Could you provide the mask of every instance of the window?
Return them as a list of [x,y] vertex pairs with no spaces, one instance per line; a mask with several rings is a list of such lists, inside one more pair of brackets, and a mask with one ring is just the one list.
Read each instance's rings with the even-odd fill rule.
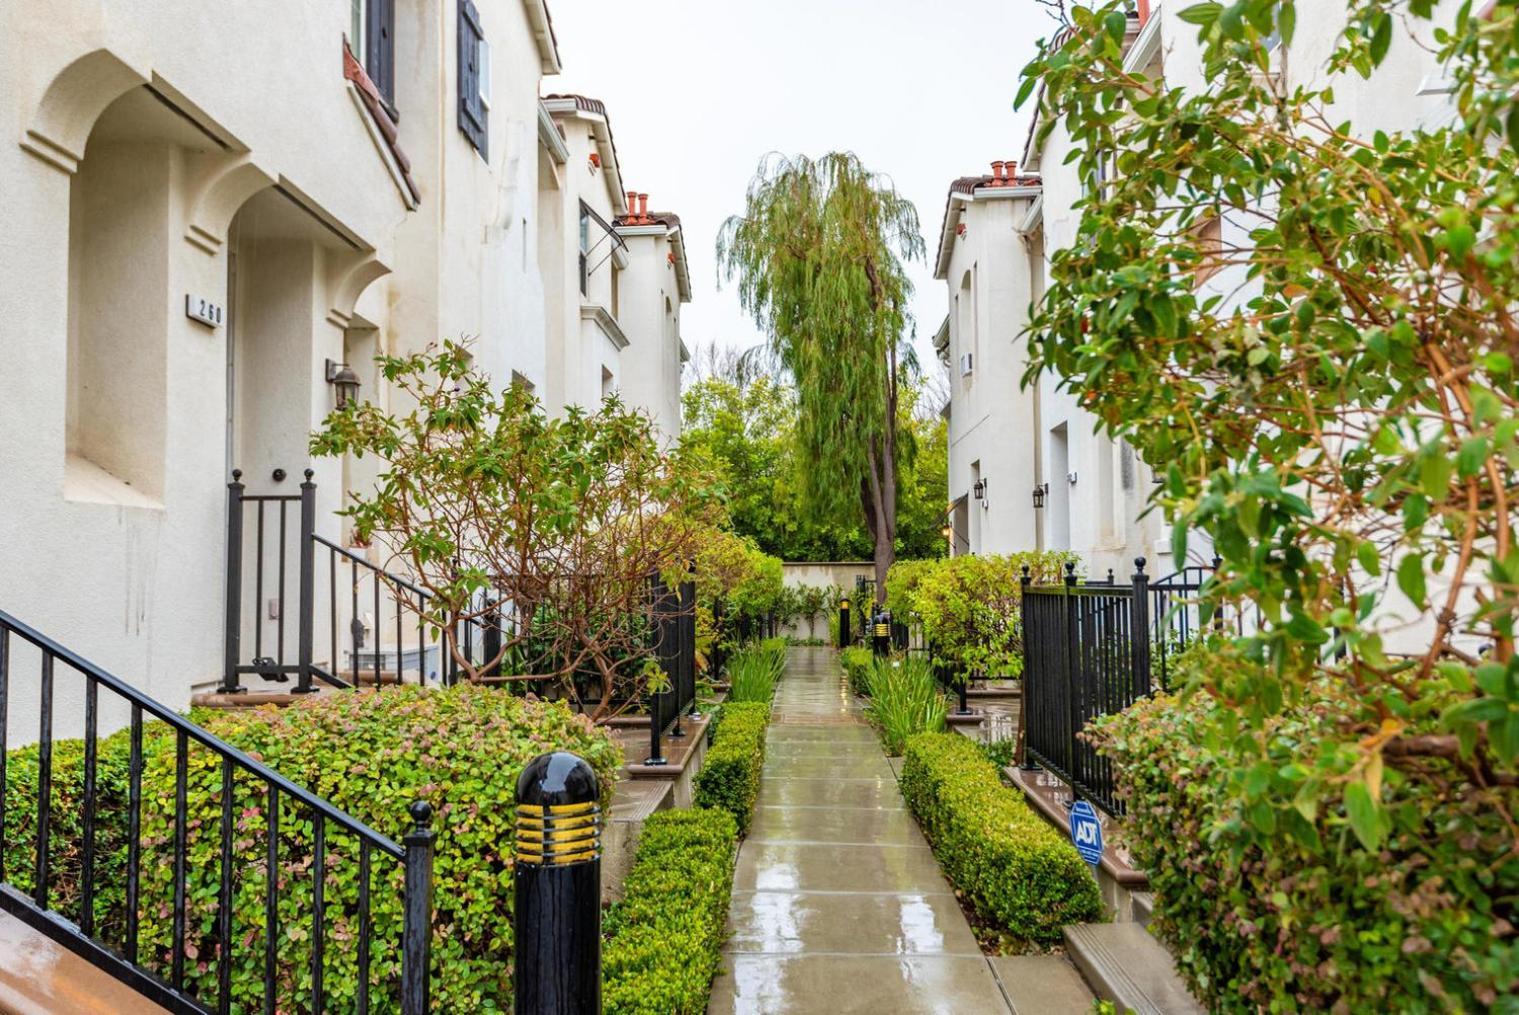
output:
[[582,295],[588,294],[588,288],[589,270],[588,257],[590,249],[590,212],[582,203],[580,210],[579,223],[579,281],[580,291]]
[[394,115],[394,0],[350,0],[350,14],[351,48],[380,94],[389,111]]
[[458,13],[458,86],[459,96],[458,115],[459,129],[482,157],[488,159],[486,104],[481,96],[487,86],[482,78],[481,67],[482,56],[486,48],[477,10],[472,0],[459,0]]

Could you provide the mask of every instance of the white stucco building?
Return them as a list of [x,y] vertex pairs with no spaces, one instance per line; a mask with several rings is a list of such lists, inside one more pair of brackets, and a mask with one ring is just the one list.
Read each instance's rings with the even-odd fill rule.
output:
[[648,213],[648,194],[626,190],[607,109],[600,100],[578,95],[551,95],[542,104],[549,120],[542,148],[539,193],[542,274],[546,290],[548,366],[543,400],[554,412],[573,404],[589,405],[616,392],[626,405],[648,411],[667,441],[678,437],[680,368],[686,357],[679,335],[679,306],[690,299],[689,275],[679,218],[672,213]]
[[[1024,388],[1030,305],[1043,297],[1050,255],[1072,243],[1080,223],[1076,205],[1091,185],[1068,158],[1071,139],[1057,123],[1040,145],[1036,119],[1017,162],[992,163],[992,173],[961,178],[951,183],[937,250],[936,277],[946,283],[947,316],[934,341],[949,374],[949,526],[953,553],[998,553],[1029,549],[1072,549],[1084,556],[1089,574],[1131,574],[1134,557],[1147,557],[1149,575],[1162,576],[1183,565],[1207,563],[1212,552],[1194,538],[1187,563],[1172,561],[1170,532],[1159,512],[1146,512],[1155,472],[1124,442],[1097,432],[1096,419],[1049,373]],[[1365,82],[1349,74],[1336,81],[1331,121],[1350,120],[1358,133],[1441,125],[1454,114],[1431,47],[1398,30],[1384,66]],[[1187,5],[1139,2],[1130,17],[1125,66],[1189,90],[1206,87],[1195,28],[1176,16]],[[1272,49],[1272,63],[1288,87],[1320,80],[1345,13],[1331,5],[1301,6],[1293,44]],[[1239,302],[1253,294],[1240,266],[1222,268],[1202,281],[1207,290]],[[1213,225],[1215,242],[1245,245],[1250,224],[1223,217]]]
[[[632,263],[612,223],[628,211],[604,113],[540,100],[541,80],[561,67],[545,0],[314,3],[268,0],[209,6],[181,1],[14,0],[0,10],[0,177],[10,210],[0,237],[0,582],[0,607],[178,707],[222,675],[228,481],[237,468],[249,494],[297,495],[304,470],[313,469],[318,534],[342,545],[341,495],[373,478],[373,462],[312,458],[307,437],[337,403],[335,379],[356,375],[362,397],[389,402],[372,358],[446,339],[471,339],[478,366],[497,381],[532,384],[553,412],[575,402],[592,405],[621,382],[614,262]],[[268,588],[259,593],[246,566],[244,642],[291,637]],[[566,300],[583,233],[611,259],[590,275],[585,299]],[[690,298],[678,226],[664,225],[665,246],[681,252],[678,271],[647,280],[650,290]],[[668,420],[670,392],[648,384],[648,411]],[[678,326],[650,318],[651,343],[678,336]],[[252,514],[244,551],[255,554]]]

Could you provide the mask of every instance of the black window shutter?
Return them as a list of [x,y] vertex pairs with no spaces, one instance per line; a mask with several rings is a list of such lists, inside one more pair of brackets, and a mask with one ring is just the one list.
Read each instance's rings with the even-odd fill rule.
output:
[[459,0],[458,35],[459,68],[458,73],[459,103],[459,125],[462,132],[483,158],[488,158],[486,111],[480,98],[479,64],[480,46],[483,36],[477,10],[472,0]]
[[366,9],[367,51],[365,55],[365,68],[387,105],[394,108],[394,0],[367,0]]

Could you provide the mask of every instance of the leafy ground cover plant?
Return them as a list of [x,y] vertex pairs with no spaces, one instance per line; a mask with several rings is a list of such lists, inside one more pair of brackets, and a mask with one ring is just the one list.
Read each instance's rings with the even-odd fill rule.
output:
[[697,808],[656,812],[645,822],[621,901],[612,907],[604,923],[603,974],[603,1002],[606,1015],[702,1015],[706,1010],[712,979],[718,969],[731,892],[738,831],[732,815],[724,809]]
[[[95,822],[96,833],[94,919],[96,936],[119,949],[124,945],[126,924],[125,881],[128,808],[130,733],[125,729],[97,742]],[[70,739],[53,742],[49,830],[49,907],[77,923],[83,923],[84,784],[85,780],[84,741]],[[34,890],[37,851],[38,747],[32,745],[9,751],[5,759],[5,804],[4,869],[10,886],[28,895]],[[150,750],[157,739],[150,724],[144,731],[144,750]]]
[[711,746],[695,781],[695,800],[698,806],[724,809],[733,815],[740,836],[747,830],[758,791],[765,757],[765,735],[770,716],[769,702],[731,702],[722,706]]
[[[376,693],[321,696],[298,706],[225,715],[209,722],[211,731],[396,841],[408,830],[407,806],[419,798],[432,804],[435,845],[434,996],[441,1011],[509,1010],[511,1002],[514,810],[515,781],[529,759],[560,748],[583,756],[597,772],[606,809],[623,760],[615,740],[563,705],[528,701],[492,688],[463,685],[452,689],[394,688]],[[186,983],[201,997],[215,998],[222,773],[219,760],[204,750],[189,752]],[[279,1011],[303,1013],[311,992],[313,817],[287,800],[281,808],[278,845]],[[148,962],[167,972],[172,955],[171,897],[175,762],[173,749],[156,751],[144,772],[142,950]],[[355,1010],[357,988],[359,849],[352,837],[328,825],[326,845],[324,982],[330,1010]],[[239,778],[233,787],[235,812],[233,934],[241,942],[262,941],[268,816],[262,785]],[[373,856],[371,1011],[398,1011],[402,901],[399,864]],[[234,1010],[260,1010],[263,1003],[263,954],[257,946],[238,949],[232,971]]]
[[[1127,807],[1127,839],[1155,891],[1156,906],[1150,927],[1169,944],[1192,991],[1214,1011],[1378,1011],[1423,1012],[1510,1010],[1519,988],[1519,946],[1514,929],[1519,867],[1502,814],[1484,806],[1477,792],[1447,798],[1432,779],[1412,777],[1389,765],[1383,772],[1380,796],[1392,823],[1378,848],[1365,848],[1353,828],[1366,804],[1349,786],[1317,803],[1286,811],[1266,833],[1258,828],[1268,808],[1269,772],[1311,764],[1303,748],[1335,736],[1336,711],[1311,697],[1282,712],[1247,743],[1220,734],[1233,708],[1204,691],[1185,702],[1171,696],[1147,700],[1098,724],[1098,747],[1113,762]],[[1180,661],[1184,677],[1196,678],[1199,670],[1255,670],[1261,667],[1231,648],[1190,650]]]
[[880,734],[887,754],[900,757],[910,736],[924,732],[938,732],[944,730],[947,706],[939,684],[927,660],[917,657],[900,658],[882,657],[873,660],[866,677],[870,695],[864,711]]
[[954,733],[923,733],[908,739],[900,786],[948,878],[981,916],[1020,941],[1043,945],[1059,943],[1063,925],[1102,919],[1102,908],[1097,883],[1066,838],[1027,805],[1019,792],[1002,784],[997,768],[973,741]]

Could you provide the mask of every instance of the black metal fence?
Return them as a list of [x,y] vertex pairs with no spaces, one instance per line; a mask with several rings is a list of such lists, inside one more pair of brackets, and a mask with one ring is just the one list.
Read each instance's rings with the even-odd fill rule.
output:
[[1168,688],[1175,655],[1207,630],[1219,628],[1217,619],[1209,615],[1200,593],[1215,568],[1191,567],[1152,583],[1139,557],[1131,580],[1119,583],[1109,571],[1107,580],[1079,582],[1070,563],[1062,584],[1033,586],[1024,567],[1021,614],[1024,658],[1022,718],[1025,762],[1043,767],[1070,784],[1073,790],[1110,814],[1121,814],[1111,764],[1080,734],[1094,718],[1122,711],[1154,690]]
[[683,713],[696,719],[696,643],[695,582],[685,581],[671,588],[658,573],[650,576],[650,633],[657,663],[668,679],[662,690],[648,692],[646,696],[650,727],[650,753],[647,764],[665,764],[663,738],[680,739],[688,736],[681,723]]
[[[19,890],[0,847],[0,908],[62,943],[172,1012],[231,1012],[233,969],[263,968],[263,1010],[327,1010],[322,974],[328,937],[323,895],[330,866],[357,861],[358,966],[356,1012],[377,1008],[421,1015],[428,1010],[432,845],[427,804],[412,804],[413,830],[400,845],[11,616],[0,611],[0,845],[15,846],[29,831],[33,860],[27,890]],[[187,781],[193,752],[197,766],[211,756],[222,780],[214,835],[219,836],[215,952],[191,955],[186,942],[202,933],[188,917],[190,808]],[[53,776],[72,778],[79,769],[55,753],[55,703],[59,692],[83,699],[82,791],[75,805],[83,830],[78,842],[55,836]],[[382,951],[369,937],[372,892],[391,890],[387,862],[404,867],[404,925],[401,942],[391,942],[402,957],[399,981],[385,987],[387,998],[370,998],[374,957]],[[175,784],[171,841],[157,845],[144,839],[144,733],[173,738]],[[103,800],[99,731],[105,717],[130,729],[125,842],[106,848],[99,816],[121,807],[121,800]],[[310,827],[312,901],[297,927],[281,926],[283,822]],[[6,813],[9,726],[37,729],[34,812],[24,815]],[[311,974],[300,998],[277,996],[281,945],[294,932],[312,943]],[[239,885],[250,877],[263,879],[264,919],[260,934],[232,926]],[[141,912],[164,913],[172,943],[166,959],[139,941]],[[118,938],[97,925],[97,903],[107,892],[124,900],[124,929]],[[267,815],[263,849],[241,823],[233,801],[255,799]],[[197,991],[187,977],[186,961],[211,962],[217,971],[215,992]],[[67,904],[60,899],[59,881],[65,870],[77,879]],[[149,879],[161,895],[145,895],[143,873],[147,866],[170,876]],[[17,663],[24,655],[37,664],[23,677]],[[260,865],[237,861],[251,852],[264,854]],[[24,718],[13,710],[18,703],[37,714]],[[394,968],[394,954],[381,954],[384,967]]]

